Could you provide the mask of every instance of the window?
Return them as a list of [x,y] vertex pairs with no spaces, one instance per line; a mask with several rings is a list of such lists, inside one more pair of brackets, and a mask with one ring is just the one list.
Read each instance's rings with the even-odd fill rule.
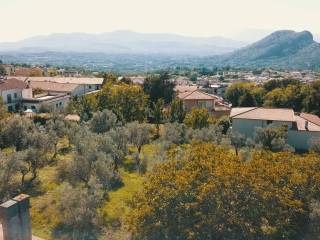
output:
[[18,97],[16,92],[15,94],[14,92],[14,98],[16,99]]
[[62,102],[61,103],[60,101],[59,106],[62,106]]
[[31,107],[32,110],[35,110],[36,108],[33,104]]
[[211,101],[206,101],[206,108],[208,109],[212,109],[213,107],[213,102]]
[[93,86],[89,85],[89,89],[93,88],[91,87]]
[[27,110],[27,106],[24,106],[24,110],[26,111]]
[[7,103],[12,103],[12,98],[11,94],[8,94],[7,97]]
[[267,125],[272,124],[274,122],[271,120],[267,120]]
[[56,108],[58,108],[58,102],[56,105]]
[[206,108],[206,101],[198,101],[198,107],[201,108]]
[[12,106],[8,106],[8,110],[9,112],[13,112],[13,107]]

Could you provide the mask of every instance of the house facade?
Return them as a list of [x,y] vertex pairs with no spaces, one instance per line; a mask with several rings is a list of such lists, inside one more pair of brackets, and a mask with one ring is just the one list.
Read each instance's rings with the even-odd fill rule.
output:
[[310,114],[302,113],[299,115],[295,114],[292,109],[272,109],[264,108],[251,107],[247,108],[234,108],[231,110],[230,117],[232,120],[232,129],[238,132],[248,138],[254,138],[256,127],[265,127],[272,124],[272,126],[287,126],[288,130],[287,143],[297,150],[305,151],[309,149],[309,143],[312,138],[320,138],[320,118],[314,115]]
[[193,108],[202,108],[207,109],[209,113],[213,116],[218,117],[225,115],[228,115],[230,112],[230,107],[225,103],[224,103],[223,99],[217,96],[206,93],[197,89],[191,92],[187,91],[178,93],[177,97],[183,101],[183,105],[185,110],[188,111],[192,109]]
[[45,88],[50,90],[51,92],[55,90],[58,92],[69,92],[70,95],[75,96],[79,96],[84,95],[87,93],[95,91],[100,90],[103,84],[103,78],[96,78],[86,77],[88,78],[80,77],[20,77],[16,78],[26,83],[30,83],[32,85]]
[[24,98],[23,101],[23,110],[26,111],[30,109],[34,112],[39,112],[40,108],[43,106],[47,106],[53,109],[62,109],[67,106],[68,103],[70,99],[70,96],[66,94],[51,95],[43,94],[44,95],[39,95],[35,97],[31,98]]
[[12,79],[0,79],[0,95],[3,101],[5,106],[6,106],[8,111],[12,112],[14,111],[18,111],[21,107],[23,96],[23,90],[27,88],[26,84],[14,78]]

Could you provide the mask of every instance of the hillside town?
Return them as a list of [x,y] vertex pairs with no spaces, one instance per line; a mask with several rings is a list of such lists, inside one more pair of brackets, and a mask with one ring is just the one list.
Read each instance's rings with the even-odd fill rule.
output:
[[1,0],[0,7],[3,21],[0,37],[0,240],[320,240],[320,0],[289,1],[263,0],[210,0],[194,1],[164,0],[158,1],[80,0]]

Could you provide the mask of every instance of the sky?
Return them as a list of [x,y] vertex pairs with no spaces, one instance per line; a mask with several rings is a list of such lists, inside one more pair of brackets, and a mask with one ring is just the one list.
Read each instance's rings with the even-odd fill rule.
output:
[[76,32],[97,33],[121,30],[129,30],[147,33],[173,33],[198,37],[221,36],[235,38],[240,37],[242,33],[252,29],[267,31],[286,29],[299,31],[308,30],[314,33],[320,33],[320,0],[0,0],[0,15],[1,21],[0,42],[17,41],[28,37],[56,33],[65,33]]

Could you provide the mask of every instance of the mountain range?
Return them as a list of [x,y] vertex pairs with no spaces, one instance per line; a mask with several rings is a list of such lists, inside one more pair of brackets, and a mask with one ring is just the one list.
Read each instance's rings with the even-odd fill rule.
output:
[[227,53],[246,45],[246,43],[222,37],[199,38],[193,37],[188,37],[174,34],[148,33],[140,33],[129,31],[117,31],[113,32],[97,34],[79,33],[67,33],[53,34],[46,36],[39,36],[26,39],[21,41],[10,43],[4,43],[0,44],[0,51],[37,52],[53,51],[58,52],[94,53],[123,54],[161,54],[184,55],[213,55]]
[[101,70],[105,71],[110,70],[146,71],[169,67],[179,66],[198,67],[228,66],[252,68],[261,67],[269,67],[287,69],[315,69],[320,70],[320,44],[318,35],[314,36],[308,31],[297,32],[289,30],[283,30],[274,32],[260,40],[248,45],[244,42],[221,37],[203,38],[188,37],[172,34],[146,34],[127,31],[121,31],[99,34],[74,33],[66,34],[56,34],[31,38],[17,42],[0,44],[0,58],[5,62],[12,62],[33,64],[83,67],[88,69]]
[[306,31],[300,32],[296,32],[288,30],[284,30],[282,31],[277,31],[257,42],[228,54],[222,56],[216,61],[221,65],[225,65],[247,67],[268,67],[283,68],[312,69],[320,67],[320,43],[314,41],[313,36],[310,32]]

